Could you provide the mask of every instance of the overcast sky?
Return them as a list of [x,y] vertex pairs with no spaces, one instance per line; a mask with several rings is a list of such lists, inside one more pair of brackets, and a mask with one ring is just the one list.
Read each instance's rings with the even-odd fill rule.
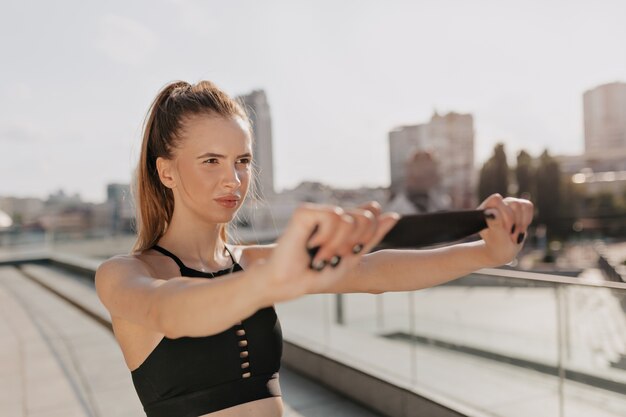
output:
[[264,88],[271,106],[274,137],[275,186],[279,190],[292,187],[304,180],[315,180],[339,187],[389,185],[388,131],[401,124],[427,123],[434,110],[472,113],[475,121],[477,166],[489,156],[496,142],[503,141],[511,160],[521,147],[536,155],[547,147],[553,154],[575,154],[583,151],[582,95],[585,90],[612,81],[626,81],[626,0],[525,0],[447,0],[403,1],[327,0],[237,1],[163,0],[107,1],[64,0],[58,1],[2,0],[0,23],[0,195],[44,197],[60,187],[89,201],[103,201],[108,182],[128,182],[138,154],[142,120],[151,101],[163,84],[179,78],[192,82],[209,78],[233,95]]

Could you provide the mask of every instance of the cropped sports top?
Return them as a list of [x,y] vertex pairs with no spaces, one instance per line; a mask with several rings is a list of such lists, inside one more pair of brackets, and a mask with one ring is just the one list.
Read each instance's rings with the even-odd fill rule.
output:
[[[273,306],[262,309],[225,331],[214,335],[202,337],[182,337],[174,339],[164,337],[139,367],[131,372],[132,380],[147,417],[195,417],[244,403],[270,397],[281,396],[278,377],[282,352],[282,334],[280,325]],[[227,249],[234,264],[229,268],[211,273],[202,272],[186,267],[179,258],[167,250],[155,245],[154,249],[173,259],[179,267],[183,277],[211,278],[243,270]]]

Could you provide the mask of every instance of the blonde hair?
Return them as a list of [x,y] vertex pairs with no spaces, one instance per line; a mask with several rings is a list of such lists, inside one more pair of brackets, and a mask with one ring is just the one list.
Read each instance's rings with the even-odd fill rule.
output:
[[[180,133],[185,118],[202,114],[226,117],[238,117],[247,123],[252,134],[250,121],[243,107],[210,81],[201,81],[193,85],[183,81],[175,81],[165,86],[153,101],[147,114],[143,130],[142,146],[133,186],[133,192],[135,196],[137,237],[132,251],[143,251],[155,245],[165,232],[171,220],[174,208],[174,197],[172,191],[161,183],[156,166],[157,157],[172,159],[174,150],[181,140]],[[227,242],[226,224],[221,224],[219,235],[223,242]],[[251,181],[252,189],[255,181]]]

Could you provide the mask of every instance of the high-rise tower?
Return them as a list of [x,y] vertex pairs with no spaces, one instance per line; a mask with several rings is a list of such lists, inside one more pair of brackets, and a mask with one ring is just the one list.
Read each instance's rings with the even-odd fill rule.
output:
[[420,150],[432,153],[438,162],[441,185],[441,190],[451,198],[453,207],[460,208],[470,207],[474,202],[473,181],[474,159],[474,135],[473,118],[471,114],[461,114],[452,112],[442,116],[435,112],[428,123],[409,126],[402,126],[393,130],[389,134],[391,181],[391,190],[395,193],[406,191],[407,161],[415,152]]
[[585,153],[590,152],[615,149],[622,149],[626,148],[626,83],[618,82],[614,82],[596,87],[585,92],[583,96],[584,114],[585,146]]
[[273,156],[272,147],[272,134],[270,108],[264,90],[255,90],[248,94],[236,97],[243,105],[252,123],[254,136],[253,145],[254,165],[258,172],[255,184],[257,191],[262,198],[271,198],[274,194]]

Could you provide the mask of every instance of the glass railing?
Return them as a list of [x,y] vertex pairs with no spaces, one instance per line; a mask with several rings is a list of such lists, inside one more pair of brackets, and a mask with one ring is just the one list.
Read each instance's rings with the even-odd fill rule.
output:
[[499,269],[484,270],[444,285],[413,292],[379,294],[314,295],[279,305],[278,309],[286,339],[467,414],[478,416],[626,416],[626,284],[584,281],[580,279]]

